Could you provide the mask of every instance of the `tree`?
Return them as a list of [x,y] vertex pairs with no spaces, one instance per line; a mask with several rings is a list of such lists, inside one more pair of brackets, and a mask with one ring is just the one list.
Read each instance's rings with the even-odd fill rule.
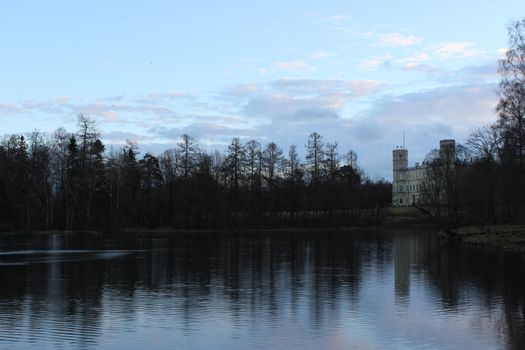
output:
[[139,219],[137,212],[137,200],[140,188],[140,170],[138,166],[137,157],[138,153],[136,144],[128,140],[126,147],[122,150],[121,173],[122,190],[120,194],[120,206],[124,219],[128,220],[130,223],[137,224],[137,219]]
[[306,161],[308,161],[309,173],[310,173],[311,183],[316,184],[320,183],[321,175],[321,165],[323,164],[324,156],[324,146],[322,142],[322,136],[316,132],[314,132],[308,137]]
[[499,115],[498,124],[502,130],[503,138],[503,159],[506,178],[505,184],[513,183],[507,190],[513,192],[508,194],[509,202],[509,207],[517,208],[517,212],[525,211],[525,19],[514,21],[508,28],[508,49],[504,59],[499,61],[499,72],[501,76],[498,92],[500,98],[496,109]]
[[67,230],[72,230],[75,223],[78,205],[78,197],[80,185],[81,173],[81,168],[79,160],[79,155],[77,141],[75,135],[71,135],[67,148],[66,175],[66,222],[65,226]]
[[180,167],[180,172],[182,176],[181,189],[182,208],[178,209],[183,212],[183,227],[189,227],[190,225],[194,197],[192,192],[194,191],[194,183],[191,176],[196,166],[198,155],[198,151],[193,138],[186,134],[181,135],[181,141],[177,144],[180,157],[179,165]]
[[180,161],[179,165],[181,170],[181,173],[184,179],[188,179],[190,172],[194,167],[197,157],[198,151],[193,138],[186,134],[181,135],[181,142],[177,143],[178,148],[180,156]]
[[333,143],[328,143],[326,146],[326,156],[325,160],[327,173],[328,174],[331,181],[335,180],[336,173],[339,167],[340,163],[340,157],[338,151],[338,146],[337,142]]
[[84,178],[86,175],[86,168],[90,159],[92,144],[98,139],[99,135],[98,131],[96,129],[95,121],[88,116],[83,114],[80,114],[77,121],[79,130],[77,134],[80,141],[79,158],[82,175]]
[[262,161],[262,157],[261,144],[254,140],[252,140],[247,143],[245,147],[246,161],[247,174],[248,180],[248,185],[251,192],[259,190],[261,185]]
[[287,171],[285,172],[291,184],[295,184],[301,179],[302,175],[300,164],[300,159],[298,154],[296,145],[291,145],[288,152],[288,158],[285,162]]
[[240,207],[240,185],[243,178],[243,171],[245,163],[245,151],[240,142],[239,138],[234,138],[229,146],[227,155],[223,165],[230,197],[230,200],[233,212],[233,225],[238,226],[238,211]]
[[357,169],[357,164],[358,156],[356,152],[352,150],[350,150],[345,154],[345,158],[346,164],[350,166],[355,169]]
[[[319,134],[313,133],[309,139],[307,164],[301,164],[296,146],[291,146],[285,160],[281,148],[272,141],[262,149],[259,142],[252,140],[243,146],[238,138],[233,139],[226,153],[217,152],[207,153],[199,148],[191,137],[184,135],[176,147],[163,152],[158,158],[147,152],[139,161],[136,143],[129,142],[123,147],[110,147],[109,151],[100,139],[91,119],[80,115],[78,132],[71,133],[59,128],[50,139],[40,132],[32,133],[27,140],[23,135],[11,135],[0,139],[0,230],[64,229],[68,230],[109,229],[148,227],[223,228],[227,225],[234,228],[244,224],[253,227],[275,226],[287,222],[302,225],[328,224],[327,213],[343,213],[350,205],[344,200],[351,199],[359,216],[359,205],[370,205],[366,200],[357,201],[364,187],[369,196],[376,189],[383,199],[385,186],[369,181],[361,183],[359,172],[349,165],[341,167],[336,143],[326,145],[326,154]],[[310,173],[309,182],[305,180],[305,171]],[[301,221],[295,221],[301,209]]]
[[157,217],[157,213],[160,208],[156,207],[158,203],[157,198],[157,190],[162,187],[162,177],[158,160],[157,158],[149,153],[146,153],[138,163],[138,167],[140,175],[140,215],[143,226],[150,226],[154,223],[159,224]]
[[295,145],[291,145],[288,152],[288,159],[284,160],[285,168],[285,182],[287,190],[287,195],[286,195],[288,207],[290,214],[292,222],[294,222],[300,199],[299,194],[301,187],[304,173],[300,163],[300,159]]
[[473,150],[474,156],[478,159],[482,159],[486,160],[492,164],[498,160],[499,156],[499,152],[500,136],[498,130],[497,125],[492,125],[479,128],[472,133],[467,140],[467,146]]
[[270,142],[272,143],[267,144],[262,154],[262,161],[264,168],[265,178],[270,189],[275,183],[276,172],[281,165],[283,159],[282,154],[282,150],[274,142]]
[[30,179],[31,216],[34,222],[33,225],[49,229],[52,214],[50,211],[51,205],[50,168],[49,170],[50,156],[50,148],[47,139],[42,133],[35,131],[29,136],[29,150],[30,166],[29,173]]

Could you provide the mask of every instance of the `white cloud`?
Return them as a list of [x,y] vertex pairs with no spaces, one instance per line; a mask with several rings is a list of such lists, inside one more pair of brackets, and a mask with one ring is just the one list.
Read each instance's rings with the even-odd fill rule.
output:
[[192,98],[192,96],[188,94],[180,92],[172,91],[174,92],[168,92],[158,93],[156,92],[147,94],[147,95],[137,100],[137,102],[142,103],[148,103],[155,104],[161,102],[165,102],[170,100],[181,99]]
[[112,131],[110,132],[103,132],[101,136],[104,141],[113,144],[125,144],[127,140],[137,143],[143,143],[141,142],[147,143],[156,141],[156,137],[149,135],[142,135],[135,133],[131,132],[119,131]]
[[422,52],[417,54],[399,59],[396,62],[402,65],[407,69],[411,69],[415,68],[420,65],[424,62],[428,61],[430,58],[429,54]]
[[107,111],[102,113],[105,117],[108,122],[118,122],[120,119],[119,113],[118,113],[114,111]]
[[473,128],[495,121],[494,107],[497,101],[497,97],[494,91],[496,84],[490,83],[478,83],[448,88],[441,88],[395,96],[384,96],[369,108],[351,118],[351,123],[347,131],[348,137],[354,140],[358,144],[356,148],[362,161],[362,165],[370,174],[377,176],[390,177],[390,150],[401,142],[403,129],[406,132],[411,161],[421,161],[427,152],[436,147],[438,140],[446,138],[453,138],[460,142],[464,142]]
[[316,92],[333,92],[337,90],[360,90],[358,91],[368,90],[368,91],[377,89],[381,84],[381,82],[377,80],[353,80],[331,79],[315,79],[293,78],[283,78],[275,81],[271,84],[274,86],[281,89],[294,89],[299,91]]
[[259,88],[257,84],[240,84],[235,86],[234,86],[225,90],[225,94],[230,96],[239,97],[245,96],[253,93],[257,91]]
[[478,56],[483,55],[484,51],[475,47],[475,44],[470,42],[448,42],[437,45],[434,52],[437,56],[443,59],[458,58],[462,58]]
[[499,58],[502,59],[504,59],[506,56],[506,54],[508,50],[508,48],[504,47],[506,48],[501,48],[497,49],[497,53]]
[[293,72],[303,72],[314,71],[317,69],[316,68],[309,64],[301,60],[292,60],[294,61],[281,62],[277,62],[272,65],[272,68],[276,70],[283,70]]
[[321,59],[335,56],[335,54],[330,52],[324,51],[314,51],[316,52],[312,52],[310,56],[313,59]]
[[344,22],[348,20],[349,20],[350,17],[347,15],[333,15],[331,16],[325,17],[323,21],[332,22]]
[[68,102],[72,99],[68,96],[61,96],[49,100],[49,103],[56,104],[63,104]]
[[499,78],[497,62],[491,60],[484,65],[474,66],[468,66],[454,72],[453,72],[456,79],[463,82],[477,83],[490,81],[494,82]]
[[367,70],[375,70],[383,66],[388,66],[390,59],[392,59],[392,55],[386,54],[382,56],[376,56],[360,60],[358,66],[360,69]]
[[345,105],[357,99],[372,95],[381,89],[382,83],[376,80],[344,80],[334,79],[330,80],[295,78],[287,78],[274,81],[259,93],[249,97],[241,112],[248,117],[255,117],[264,119],[285,120],[292,122],[309,123],[317,120],[336,119],[340,118],[340,114]]
[[16,105],[12,104],[10,104],[0,103],[0,112],[5,113],[20,113],[24,111],[24,109]]
[[388,33],[384,34],[380,34],[376,35],[376,41],[375,45],[378,46],[392,47],[405,46],[409,46],[420,43],[421,39],[415,36],[407,36],[397,33]]

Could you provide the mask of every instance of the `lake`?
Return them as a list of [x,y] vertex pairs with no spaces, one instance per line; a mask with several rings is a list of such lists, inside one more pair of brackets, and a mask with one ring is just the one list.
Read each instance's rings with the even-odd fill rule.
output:
[[478,349],[525,348],[525,259],[519,255],[478,247],[455,245],[439,240],[433,231],[419,230],[370,230],[359,232],[289,232],[225,234],[221,233],[206,233],[153,237],[145,235],[121,236],[69,235],[0,236],[0,349],[371,349]]

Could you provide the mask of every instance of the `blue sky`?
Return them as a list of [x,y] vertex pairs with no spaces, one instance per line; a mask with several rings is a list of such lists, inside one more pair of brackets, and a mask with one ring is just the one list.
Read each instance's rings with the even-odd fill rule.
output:
[[263,143],[275,141],[286,150],[293,143],[303,148],[311,131],[318,131],[326,142],[338,141],[342,154],[351,148],[358,153],[360,164],[372,178],[391,178],[391,150],[400,143],[405,129],[411,162],[420,160],[444,138],[455,138],[462,143],[471,131],[496,119],[493,109],[497,100],[497,60],[501,58],[507,43],[506,27],[510,21],[525,16],[524,1],[487,2],[471,1],[249,1],[86,1],[21,1],[4,3],[0,12],[0,134],[29,132],[35,129],[49,133],[61,126],[73,132],[78,113],[84,113],[96,120],[106,144],[122,144],[128,139],[137,141],[141,152],[159,152],[174,145],[182,133],[189,133],[206,149],[223,149],[236,135],[244,141],[255,139]]

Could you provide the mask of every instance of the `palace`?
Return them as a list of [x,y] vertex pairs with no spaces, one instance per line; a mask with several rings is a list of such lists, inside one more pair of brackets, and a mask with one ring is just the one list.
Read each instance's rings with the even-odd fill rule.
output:
[[[403,147],[393,149],[393,171],[392,194],[392,206],[397,207],[408,206],[427,202],[426,194],[427,184],[431,171],[427,163],[423,162],[421,165],[417,163],[412,167],[408,167],[408,150]],[[453,167],[455,162],[455,140],[441,140],[439,153],[442,160]]]

